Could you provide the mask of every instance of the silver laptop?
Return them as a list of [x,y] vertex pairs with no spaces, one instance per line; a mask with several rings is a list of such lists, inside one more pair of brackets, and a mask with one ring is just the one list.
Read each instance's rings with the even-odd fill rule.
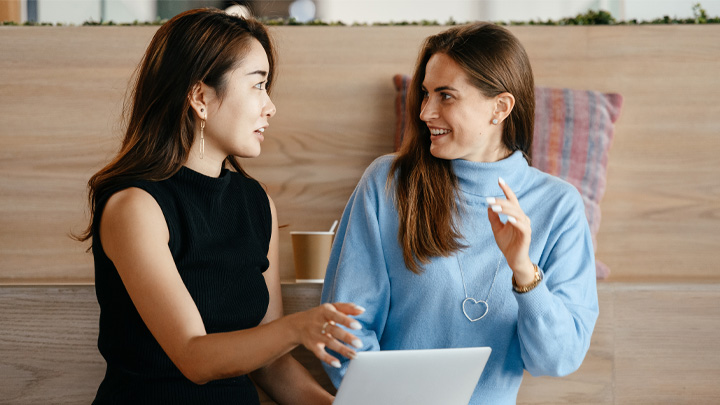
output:
[[347,371],[338,390],[334,404],[341,405],[371,404],[375,405],[392,404],[435,405],[439,404],[456,405],[467,405],[472,395],[491,352],[489,347],[359,352],[356,359],[350,361]]

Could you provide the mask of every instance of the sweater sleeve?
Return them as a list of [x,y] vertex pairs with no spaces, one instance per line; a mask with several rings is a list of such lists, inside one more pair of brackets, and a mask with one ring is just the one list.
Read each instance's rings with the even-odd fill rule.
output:
[[[322,292],[322,302],[352,302],[365,308],[366,312],[356,317],[362,326],[362,330],[350,330],[363,342],[363,346],[359,351],[379,350],[379,341],[382,337],[388,314],[390,298],[390,286],[378,219],[379,200],[384,194],[384,190],[378,186],[379,181],[372,182],[368,174],[374,166],[371,166],[360,181],[347,203],[338,228],[332,249]],[[323,364],[334,385],[339,386],[349,363],[348,359],[336,353],[328,351],[341,361],[341,368],[336,368]]]
[[521,294],[515,293],[518,304],[518,331],[521,353],[525,368],[534,376],[542,375],[559,376],[570,374],[579,368],[589,348],[591,337],[598,314],[594,253],[591,237],[580,194],[573,193],[570,211],[560,216],[557,224],[550,233],[538,264],[542,270],[544,277],[540,284],[528,293]]

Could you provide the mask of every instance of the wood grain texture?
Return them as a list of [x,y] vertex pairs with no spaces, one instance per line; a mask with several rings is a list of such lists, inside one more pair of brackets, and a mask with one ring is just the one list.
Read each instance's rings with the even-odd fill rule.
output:
[[615,387],[617,401],[628,404],[720,404],[720,305],[719,285],[667,285],[663,286],[623,286],[615,290]]
[[71,231],[80,232],[86,225],[86,185],[89,177],[106,163],[119,146],[119,120],[124,95],[132,73],[156,28],[152,27],[127,30],[116,27],[100,31],[83,29],[79,27],[54,27],[49,30],[0,27],[0,108],[3,112],[0,123],[0,276],[6,282],[30,282],[38,279],[56,282],[92,282],[92,256],[84,252],[87,247],[68,238]]
[[[720,26],[522,27],[509,27],[525,45],[532,62],[538,85],[618,92],[625,98],[609,159],[607,192],[601,206],[603,215],[597,257],[610,267],[612,280],[645,281],[720,280],[716,264],[720,261],[720,158],[716,155],[720,147],[720,81],[716,77],[720,62]],[[134,68],[156,27],[0,27],[0,184],[0,282],[92,282],[92,261],[84,246],[67,238],[68,232],[82,230],[86,220],[85,183],[112,155],[119,143],[121,103]],[[268,129],[261,157],[245,162],[248,171],[266,185],[277,206],[281,225],[281,274],[286,281],[294,278],[289,232],[295,230],[326,230],[339,215],[366,166],[378,156],[391,151],[394,128],[394,92],[391,75],[411,72],[422,39],[445,27],[276,27],[272,29],[277,44],[280,72],[273,96],[278,112]]]
[[[586,359],[578,371],[564,378],[532,377],[526,374],[518,398],[518,404],[707,404],[720,402],[720,308],[716,305],[720,298],[720,284],[660,284],[600,283],[599,288],[600,314]],[[105,364],[96,347],[99,309],[92,286],[0,286],[0,404],[85,404],[91,401],[103,376]],[[319,303],[321,284],[283,284],[284,311],[290,313],[307,309]],[[292,352],[326,388],[333,388],[317,360],[306,349],[296,349]],[[263,404],[273,404],[267,396],[263,396]]]
[[0,287],[0,369],[0,403],[11,404],[87,404],[91,402],[105,373],[105,363],[97,349],[99,309],[92,286],[44,287],[6,287]]
[[[0,404],[86,404],[91,402],[105,373],[105,362],[97,348],[99,310],[93,285],[80,286],[0,286]],[[308,309],[320,303],[321,284],[283,284],[284,310],[286,314]],[[308,368],[313,376],[329,391],[334,392],[332,384],[313,354],[304,348],[297,348],[291,353]],[[273,403],[267,396],[263,396],[263,403]]]

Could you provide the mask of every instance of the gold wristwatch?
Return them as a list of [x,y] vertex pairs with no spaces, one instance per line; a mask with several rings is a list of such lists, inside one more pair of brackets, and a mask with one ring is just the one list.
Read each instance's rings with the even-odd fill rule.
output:
[[529,284],[524,286],[518,286],[513,275],[512,279],[512,283],[514,291],[521,294],[528,292],[535,288],[539,283],[542,279],[542,275],[539,271],[537,264],[533,264],[535,272],[533,281]]

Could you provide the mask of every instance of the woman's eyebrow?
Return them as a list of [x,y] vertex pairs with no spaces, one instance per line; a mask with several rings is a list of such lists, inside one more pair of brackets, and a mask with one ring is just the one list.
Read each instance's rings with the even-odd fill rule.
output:
[[[460,91],[455,88],[450,86],[442,86],[438,87],[433,90],[435,92],[448,91]],[[423,85],[421,86],[422,90],[427,91],[425,85]]]
[[246,74],[248,76],[258,74],[256,75],[261,75],[262,77],[266,77],[268,73],[266,72],[268,71],[259,70],[255,70],[257,71],[250,72]]
[[458,90],[450,86],[442,86],[434,89],[434,92],[438,92],[450,90],[451,91],[458,91]]

